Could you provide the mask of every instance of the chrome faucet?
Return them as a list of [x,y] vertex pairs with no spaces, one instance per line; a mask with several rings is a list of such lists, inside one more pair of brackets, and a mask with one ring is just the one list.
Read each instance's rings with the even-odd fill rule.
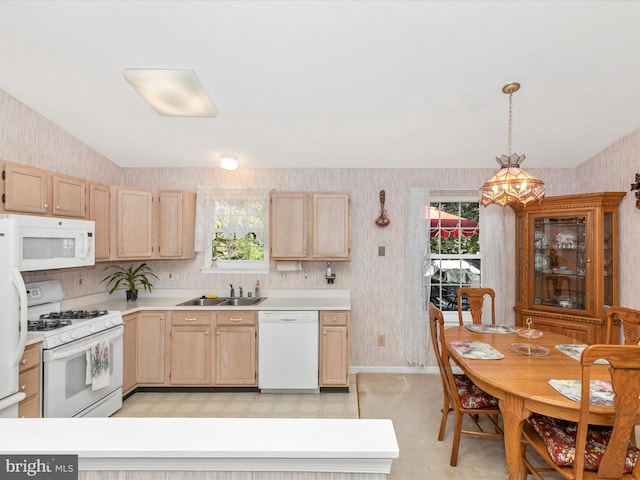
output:
[[235,297],[235,292],[232,284],[230,284],[230,296],[231,298]]
[[239,297],[242,298],[243,296],[243,287],[240,286],[239,289]]

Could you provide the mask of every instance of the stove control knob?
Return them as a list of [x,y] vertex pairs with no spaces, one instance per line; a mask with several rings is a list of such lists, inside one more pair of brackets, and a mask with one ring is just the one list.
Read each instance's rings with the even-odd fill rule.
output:
[[111,326],[112,326],[112,322],[109,320],[105,320],[104,325],[107,329],[108,328]]
[[60,338],[58,339],[61,340],[62,342],[66,342],[69,341],[69,335],[65,334],[62,334]]
[[91,325],[89,328],[89,332],[91,333],[95,333],[97,331],[97,327],[95,325]]
[[78,333],[76,331],[72,331],[70,334],[73,339],[79,338],[78,337]]

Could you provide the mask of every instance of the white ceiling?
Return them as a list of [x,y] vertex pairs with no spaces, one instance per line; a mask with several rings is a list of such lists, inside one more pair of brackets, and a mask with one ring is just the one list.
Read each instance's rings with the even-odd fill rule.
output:
[[[495,157],[507,152],[508,96],[500,92],[503,84],[516,79],[523,86],[514,96],[513,151],[527,156],[524,167],[575,167],[640,125],[640,1],[479,1],[475,2],[399,1],[4,1],[0,2],[0,88],[57,124],[120,166],[217,166],[222,152],[236,154],[242,166],[257,168],[304,167],[405,168],[497,168]],[[122,77],[125,68],[187,68],[195,71],[218,109],[218,117],[205,119],[159,117]]]

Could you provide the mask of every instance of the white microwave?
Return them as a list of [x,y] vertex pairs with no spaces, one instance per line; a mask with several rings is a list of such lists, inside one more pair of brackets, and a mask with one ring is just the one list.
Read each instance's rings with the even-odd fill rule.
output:
[[87,220],[20,215],[0,215],[0,234],[14,235],[14,248],[12,263],[16,264],[20,271],[29,271],[46,270],[90,266],[95,265],[95,222]]

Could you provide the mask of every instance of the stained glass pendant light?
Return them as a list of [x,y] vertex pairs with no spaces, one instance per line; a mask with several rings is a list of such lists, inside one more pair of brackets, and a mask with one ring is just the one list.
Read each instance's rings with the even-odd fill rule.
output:
[[512,142],[512,96],[520,87],[520,83],[512,82],[502,86],[502,92],[509,95],[508,153],[496,159],[502,169],[483,184],[479,191],[481,204],[486,207],[491,204],[496,204],[504,207],[515,202],[525,205],[534,200],[540,202],[545,196],[545,186],[542,181],[520,168],[520,164],[525,160],[525,155],[519,155],[511,152]]

